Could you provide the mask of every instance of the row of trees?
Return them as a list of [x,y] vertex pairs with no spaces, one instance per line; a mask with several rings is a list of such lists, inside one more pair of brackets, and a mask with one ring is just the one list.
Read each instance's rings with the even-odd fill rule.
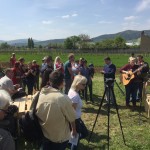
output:
[[119,36],[114,39],[106,39],[102,41],[98,42],[95,42],[91,41],[89,36],[87,35],[82,34],[78,36],[72,36],[67,38],[64,42],[64,47],[67,49],[98,49],[96,50],[101,49],[124,49],[137,47],[139,46],[130,46],[126,45],[126,40],[120,36]]
[[32,38],[28,38],[28,48],[32,49],[33,47],[34,49],[34,40],[33,42]]
[[[134,48],[138,48],[140,47],[136,45],[130,46],[126,45],[126,40],[120,36],[119,36],[114,39],[106,39],[102,41],[97,42],[93,42],[90,37],[90,36],[85,34],[81,34],[78,36],[72,36],[65,39],[64,43],[50,43],[46,46],[39,45],[37,46],[34,45],[34,40],[33,42],[32,38],[28,38],[28,41],[27,46],[22,46],[17,48],[20,49],[18,48],[22,49],[27,48],[31,49],[35,48],[42,49],[48,48],[63,49],[69,49],[76,50],[74,49],[85,50],[83,49],[89,50],[94,50],[92,49],[101,50],[121,49]],[[13,47],[6,43],[2,43],[0,46],[0,49],[7,49]]]

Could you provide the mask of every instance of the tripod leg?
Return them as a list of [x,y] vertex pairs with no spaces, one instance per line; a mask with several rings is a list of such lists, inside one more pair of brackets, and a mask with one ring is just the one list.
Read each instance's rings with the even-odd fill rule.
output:
[[[144,89],[145,83],[144,81],[142,84],[142,88],[141,86],[142,90],[140,96],[140,102],[139,115],[139,125],[141,125],[141,118],[142,108],[142,104],[143,94],[146,94],[144,92],[146,91],[142,91],[146,89]],[[140,83],[139,82],[139,84],[140,84]]]
[[114,103],[116,110],[119,122],[122,135],[124,143],[126,146],[125,139],[123,131],[120,117],[118,109],[118,106],[116,102],[116,99],[113,88],[111,88],[112,93],[114,101]]
[[124,97],[125,95],[124,91],[120,88],[120,87],[116,81],[115,79],[115,82],[117,86],[121,92]]
[[140,102],[139,115],[139,125],[141,125],[141,116],[142,110],[141,112],[142,106],[142,98],[140,98]]
[[108,87],[108,95],[109,93],[108,98],[108,125],[107,130],[108,134],[107,138],[108,144],[108,150],[109,150],[109,142],[110,144],[109,134],[110,120],[110,108],[111,94],[110,87]]
[[98,116],[100,112],[104,99],[106,92],[106,87],[101,101],[99,107],[96,117],[95,121],[93,125],[92,130],[89,137],[88,144],[90,142],[93,132],[94,129],[98,118]]

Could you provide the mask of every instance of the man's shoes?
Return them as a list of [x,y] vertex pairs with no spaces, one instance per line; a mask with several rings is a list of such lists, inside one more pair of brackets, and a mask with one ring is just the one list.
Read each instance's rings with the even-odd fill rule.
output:
[[130,110],[131,106],[130,104],[126,104],[126,108],[129,108]]

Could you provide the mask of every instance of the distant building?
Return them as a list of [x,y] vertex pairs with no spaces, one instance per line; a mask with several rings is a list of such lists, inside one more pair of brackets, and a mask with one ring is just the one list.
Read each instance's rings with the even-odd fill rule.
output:
[[141,33],[141,40],[140,49],[141,51],[145,51],[150,52],[150,36],[146,35],[145,34],[143,30]]

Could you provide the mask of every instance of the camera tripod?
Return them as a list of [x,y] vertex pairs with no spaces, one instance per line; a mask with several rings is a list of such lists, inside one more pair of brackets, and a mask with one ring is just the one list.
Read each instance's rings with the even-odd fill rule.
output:
[[[101,101],[99,107],[96,117],[95,121],[93,125],[93,127],[91,133],[89,137],[88,143],[90,142],[93,132],[95,126],[98,118],[98,116],[100,113],[101,108],[104,101],[105,95],[106,97],[106,92],[108,92],[108,103],[107,108],[108,114],[107,112],[108,118],[108,122],[107,131],[108,137],[107,135],[108,146],[108,150],[109,150],[109,135],[110,119],[110,99],[112,98],[113,100],[113,101],[117,114],[120,126],[123,139],[125,145],[125,140],[123,131],[121,123],[120,116],[118,110],[118,106],[116,102],[116,99],[113,88],[114,80],[115,79],[110,79],[112,80],[108,79],[108,81],[106,78],[105,84],[105,88],[103,96]],[[112,97],[111,96],[112,94]]]

